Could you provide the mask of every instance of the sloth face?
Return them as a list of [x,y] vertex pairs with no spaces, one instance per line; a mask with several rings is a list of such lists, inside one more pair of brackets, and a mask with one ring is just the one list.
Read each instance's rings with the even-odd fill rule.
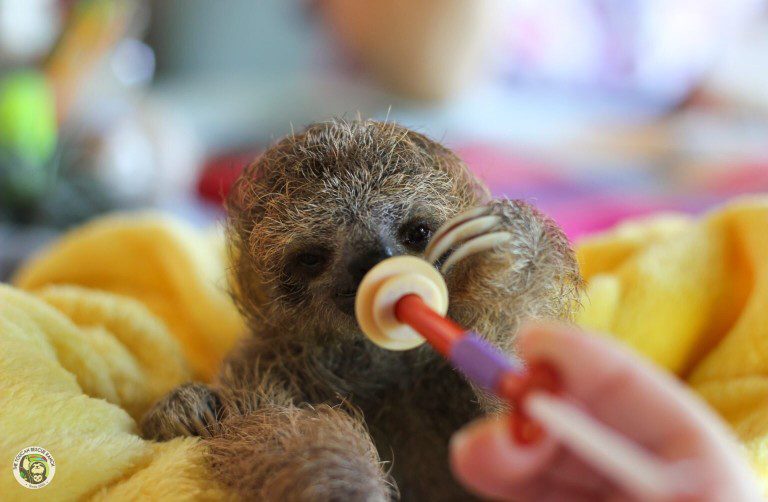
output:
[[29,471],[31,475],[32,482],[36,484],[40,483],[45,480],[45,467],[42,463],[38,462],[34,462],[30,467]]
[[[311,299],[309,294],[325,296],[328,302],[336,306],[342,314],[354,316],[354,303],[358,285],[366,273],[379,262],[392,256],[406,254],[419,254],[423,252],[432,234],[442,221],[440,215],[424,207],[412,208],[401,208],[377,211],[375,207],[370,210],[371,216],[365,221],[358,217],[334,227],[317,227],[318,233],[299,236],[283,257],[282,271],[279,280],[285,301],[298,303]],[[329,214],[328,221],[344,221]],[[378,212],[384,217],[373,217]],[[324,238],[333,234],[333,239]],[[323,284],[315,289],[315,284]]]
[[230,233],[237,257],[238,298],[246,312],[257,318],[261,324],[292,325],[307,333],[357,333],[353,304],[358,285],[367,271],[385,258],[404,254],[421,255],[435,229],[451,216],[477,203],[479,189],[461,162],[446,149],[418,134],[397,125],[368,122],[333,122],[312,126],[302,134],[287,138],[268,151],[242,177],[229,200]]

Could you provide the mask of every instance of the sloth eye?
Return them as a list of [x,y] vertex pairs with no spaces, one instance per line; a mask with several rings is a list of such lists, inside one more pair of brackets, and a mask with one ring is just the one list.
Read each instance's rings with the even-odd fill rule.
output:
[[403,226],[401,230],[401,239],[404,244],[410,248],[416,250],[421,251],[425,249],[428,242],[432,235],[432,231],[428,224],[421,222],[412,222]]
[[296,263],[305,268],[310,269],[314,269],[322,265],[325,261],[325,256],[318,252],[304,252],[298,254],[295,259]]
[[313,279],[321,275],[326,269],[330,261],[331,255],[331,251],[327,248],[321,245],[314,245],[304,247],[294,252],[288,257],[283,271],[291,281],[305,282]]

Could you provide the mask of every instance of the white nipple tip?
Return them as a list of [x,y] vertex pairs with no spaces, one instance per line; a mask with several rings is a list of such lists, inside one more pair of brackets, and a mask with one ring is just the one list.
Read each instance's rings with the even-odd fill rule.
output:
[[427,305],[444,316],[448,307],[448,292],[443,278],[435,268],[424,260],[411,256],[397,256],[381,262],[368,272],[359,285],[355,305],[356,318],[361,329],[373,343],[390,350],[407,350],[421,345],[425,340],[414,330],[396,319],[394,309],[397,301],[407,294],[415,294],[421,297]]

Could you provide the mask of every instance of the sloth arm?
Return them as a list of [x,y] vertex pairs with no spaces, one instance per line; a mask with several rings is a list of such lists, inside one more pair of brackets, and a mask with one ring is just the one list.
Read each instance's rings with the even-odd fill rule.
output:
[[382,501],[391,499],[392,487],[359,410],[341,400],[309,403],[296,378],[298,373],[285,364],[285,356],[278,356],[250,338],[224,362],[218,381],[212,386],[187,384],[173,391],[159,402],[141,423],[145,437],[164,440],[181,435],[199,435],[207,446],[209,464],[218,480],[244,497],[258,495],[260,500],[349,500]]
[[449,314],[462,324],[473,329],[511,355],[515,352],[514,340],[521,323],[528,319],[571,320],[573,309],[577,308],[581,281],[575,257],[567,238],[555,223],[526,202],[501,198],[488,203],[490,213],[500,217],[500,223],[488,232],[506,231],[512,238],[492,250],[483,251],[465,258],[449,271],[446,278],[451,294],[451,306]]

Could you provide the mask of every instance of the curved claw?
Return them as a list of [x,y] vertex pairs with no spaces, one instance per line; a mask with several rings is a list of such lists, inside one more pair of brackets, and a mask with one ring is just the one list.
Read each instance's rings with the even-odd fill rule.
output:
[[492,249],[512,239],[512,235],[505,231],[499,231],[486,234],[475,237],[465,242],[454,251],[446,261],[441,268],[441,273],[445,274],[459,261],[469,256],[483,251]]
[[481,206],[466,211],[459,214],[450,219],[443,224],[432,237],[425,251],[426,256],[432,253],[430,252],[445,235],[456,227],[469,220],[488,214],[490,209],[486,206]]
[[445,274],[459,261],[469,256],[483,251],[492,249],[510,240],[512,236],[508,231],[491,231],[498,228],[502,220],[500,216],[493,214],[491,206],[481,206],[464,212],[447,221],[434,235],[425,251],[426,260],[433,264],[437,263],[439,259],[452,249],[453,251],[441,267],[441,273]]
[[476,237],[485,233],[496,227],[501,220],[499,216],[490,215],[486,216],[482,216],[462,222],[455,226],[442,236],[437,242],[433,241],[430,243],[431,249],[428,250],[427,259],[430,263],[434,263],[446,252],[457,243]]

